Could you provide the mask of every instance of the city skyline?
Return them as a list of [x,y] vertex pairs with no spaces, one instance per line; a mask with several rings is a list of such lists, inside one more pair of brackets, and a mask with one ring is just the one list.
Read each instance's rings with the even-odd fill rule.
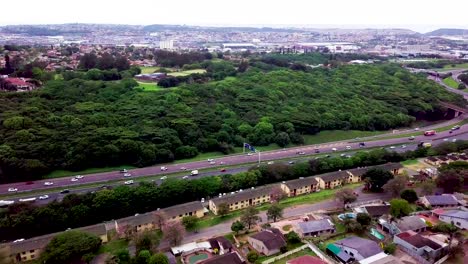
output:
[[[159,1],[140,0],[137,5],[109,5],[109,1],[96,1],[84,0],[71,8],[65,5],[58,5],[52,0],[38,1],[25,0],[26,8],[22,9],[21,16],[13,12],[4,12],[0,18],[0,26],[11,25],[63,24],[70,23],[103,24],[118,24],[139,25],[164,24],[214,26],[269,26],[323,28],[404,28],[423,33],[440,28],[468,28],[468,24],[464,18],[463,10],[468,9],[468,2],[456,0],[449,5],[451,12],[439,12],[441,5],[436,1],[426,1],[422,4],[400,0],[393,1],[390,5],[376,5],[375,1],[363,0],[353,2],[337,0],[332,7],[326,2],[308,3],[303,3],[299,5],[289,6],[281,3],[269,4],[240,0],[233,4],[228,2],[220,6],[219,1],[207,0],[198,1],[176,0],[167,5]],[[47,13],[53,13],[53,16],[46,16]]]

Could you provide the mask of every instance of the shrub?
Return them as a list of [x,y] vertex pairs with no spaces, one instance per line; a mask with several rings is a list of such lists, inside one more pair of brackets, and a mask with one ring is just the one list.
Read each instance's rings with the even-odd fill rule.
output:
[[247,255],[247,258],[250,263],[255,263],[259,257],[258,253],[254,251],[249,251]]

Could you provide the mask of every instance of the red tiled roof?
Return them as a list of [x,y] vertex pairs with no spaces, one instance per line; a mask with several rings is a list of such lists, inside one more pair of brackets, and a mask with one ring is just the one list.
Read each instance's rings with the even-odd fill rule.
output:
[[23,80],[19,78],[6,78],[5,80],[10,83],[17,86],[32,86],[32,84],[30,83],[28,83]]
[[316,257],[305,255],[307,256],[302,256],[288,261],[287,264],[326,264],[326,262],[325,262],[320,259]]

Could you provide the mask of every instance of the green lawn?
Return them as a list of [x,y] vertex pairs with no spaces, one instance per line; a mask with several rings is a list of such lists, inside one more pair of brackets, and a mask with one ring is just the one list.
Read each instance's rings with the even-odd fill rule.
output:
[[63,177],[78,175],[83,175],[97,173],[112,171],[117,171],[123,169],[131,169],[136,168],[133,166],[123,165],[121,166],[112,167],[98,168],[90,168],[85,170],[79,171],[78,171],[56,170],[44,176],[44,179],[56,178]]
[[450,69],[468,69],[468,63],[464,63],[460,64],[455,64],[452,66],[451,64],[445,65],[443,69],[445,70]]
[[155,83],[148,83],[138,82],[138,84],[139,84],[137,88],[140,88],[144,90],[145,91],[157,91],[161,89],[161,87],[160,87]]
[[349,131],[341,130],[331,130],[327,131],[322,131],[315,135],[304,135],[305,144],[310,145],[315,144],[319,144],[329,142],[345,140],[349,139],[353,139],[357,137],[365,137],[374,136],[382,134],[389,133],[389,131],[367,131],[347,130]]
[[161,67],[140,67],[142,75],[143,74],[148,74],[153,73],[161,69],[159,68]]
[[113,255],[114,255],[121,250],[127,249],[128,247],[128,241],[127,241],[123,239],[118,239],[120,240],[113,240],[101,246],[98,252],[98,254],[105,253],[109,253]]
[[420,162],[416,159],[412,159],[414,160],[407,160],[400,163],[404,166],[419,164],[418,163]]
[[444,79],[443,78],[443,82],[447,85],[453,88],[457,89],[458,88],[458,84],[452,77],[448,77]]
[[286,257],[276,261],[271,264],[286,264],[287,261],[301,256],[307,255],[312,256],[316,256],[316,254],[309,248],[307,248],[300,251],[290,255]]
[[174,72],[168,73],[168,75],[176,77],[182,76],[186,76],[191,74],[200,73],[198,74],[206,73],[206,70],[204,69],[195,69],[193,70],[189,70],[177,72]]

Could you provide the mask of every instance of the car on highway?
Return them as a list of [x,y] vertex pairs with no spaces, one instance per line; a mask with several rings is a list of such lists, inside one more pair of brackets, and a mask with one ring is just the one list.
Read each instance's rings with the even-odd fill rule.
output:
[[224,165],[226,163],[222,161],[221,160],[220,165]]
[[419,131],[421,129],[417,127],[418,128],[414,128],[415,131]]
[[181,167],[180,170],[187,170],[187,168],[185,167]]
[[54,184],[53,182],[44,182],[45,187],[46,186],[50,186]]
[[390,146],[390,149],[395,149],[395,146]]
[[77,175],[77,176],[74,177],[78,179],[82,179],[85,177],[81,175]]
[[166,171],[169,169],[167,167],[163,166],[159,169],[162,171]]
[[216,161],[213,161],[209,162],[210,165],[212,165],[216,164]]
[[39,200],[45,200],[49,198],[49,196],[47,195],[41,195],[40,197],[39,195]]
[[188,179],[190,177],[186,175],[187,176],[183,176],[182,179]]
[[320,153],[320,149],[316,148],[314,150],[315,153]]
[[267,164],[270,165],[274,164],[274,161],[268,161]]
[[295,164],[295,161],[289,161],[288,164]]
[[133,175],[130,173],[126,173],[122,176],[126,177],[130,177]]
[[415,138],[415,136],[411,136],[407,139],[412,140],[416,139]]
[[362,147],[360,148],[365,147],[365,143],[364,142],[360,142],[359,145],[359,147]]
[[206,160],[209,162],[213,162],[214,160],[215,159],[210,159],[212,158]]
[[247,156],[252,156],[254,154],[250,152],[249,153],[248,151]]
[[337,148],[332,148],[331,150],[335,152],[337,151]]
[[25,240],[26,239],[23,238],[15,240],[14,239],[13,243],[21,242]]
[[450,130],[449,133],[452,134],[453,132],[453,130]]
[[226,172],[226,170],[227,169],[223,168],[219,171],[222,172]]
[[70,190],[68,189],[63,189],[65,190],[61,190],[60,193],[63,194],[70,193]]
[[406,148],[406,145],[402,145],[401,148],[404,148],[402,149]]
[[298,152],[295,154],[301,155],[305,155],[306,153],[302,151]]
[[127,169],[124,169],[120,170],[120,173],[126,173],[129,171]]
[[19,190],[16,188],[8,188],[8,192],[16,192]]
[[129,185],[134,184],[134,181],[133,180],[129,180],[124,182],[125,185]]
[[75,177],[74,177],[70,180],[73,182],[77,182],[79,180]]
[[452,130],[456,130],[460,129],[460,126],[458,125],[455,126],[450,129]]
[[349,146],[346,146],[346,149],[349,150],[351,149],[351,146],[347,145]]
[[164,176],[159,179],[161,180],[166,180],[167,178],[167,176]]
[[340,157],[345,157],[347,155],[343,153],[344,154],[340,154]]
[[448,141],[448,138],[444,138],[443,140],[444,142]]
[[455,137],[453,140],[452,138],[452,142],[456,142],[457,140]]

